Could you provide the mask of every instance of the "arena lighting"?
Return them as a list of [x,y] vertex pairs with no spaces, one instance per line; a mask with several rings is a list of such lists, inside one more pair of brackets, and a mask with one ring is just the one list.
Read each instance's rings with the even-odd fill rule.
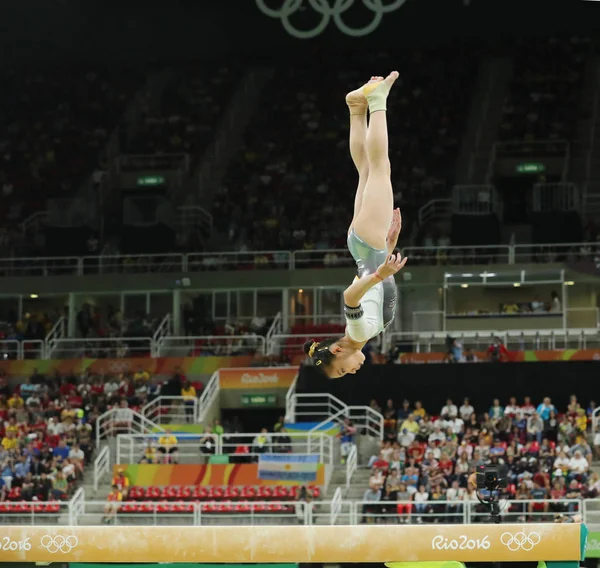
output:
[[468,288],[469,286],[468,284],[464,283],[462,285],[461,283],[461,288]]
[[515,287],[520,287],[521,285],[520,283],[516,282],[512,285]]
[[491,273],[485,272],[478,275],[481,277],[495,277],[496,275],[496,273]]
[[7,525],[2,527],[2,562],[112,563],[126,560],[130,563],[292,563],[372,563],[411,562],[407,567],[422,568],[419,562],[435,563],[440,568],[447,562],[535,562],[539,560],[578,563],[582,558],[588,528],[579,523],[507,524],[481,524],[471,525],[401,526],[383,525],[283,526],[279,525],[235,526],[30,526]]
[[33,299],[37,299],[39,297],[38,294],[32,293],[31,295],[30,293],[30,298]]
[[299,294],[303,294],[303,289],[299,289],[298,292]]
[[473,277],[473,274],[471,273],[464,273],[463,272],[462,277],[468,278],[469,277]]
[[567,286],[572,286],[576,283],[573,281],[565,281],[564,285],[565,284]]

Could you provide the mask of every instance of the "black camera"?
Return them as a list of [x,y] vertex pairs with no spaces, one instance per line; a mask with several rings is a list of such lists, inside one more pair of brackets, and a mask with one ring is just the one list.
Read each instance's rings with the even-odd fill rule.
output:
[[508,467],[504,465],[482,465],[484,466],[479,466],[476,472],[477,489],[481,490],[485,489],[489,491],[495,491],[499,489],[504,489],[508,487]]

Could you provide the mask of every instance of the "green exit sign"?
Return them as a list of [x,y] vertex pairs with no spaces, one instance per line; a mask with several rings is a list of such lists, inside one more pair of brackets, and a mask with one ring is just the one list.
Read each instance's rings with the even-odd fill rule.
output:
[[241,402],[242,406],[276,406],[276,394],[245,394],[241,396]]
[[156,186],[165,184],[165,180],[164,176],[142,176],[137,178],[137,186]]
[[544,164],[540,163],[521,163],[516,166],[517,173],[525,174],[538,173],[544,172],[546,168]]

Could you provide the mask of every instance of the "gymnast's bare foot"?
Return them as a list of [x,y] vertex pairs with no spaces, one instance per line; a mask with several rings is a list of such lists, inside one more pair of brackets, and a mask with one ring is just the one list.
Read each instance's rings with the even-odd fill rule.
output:
[[364,92],[364,88],[368,85],[381,82],[385,79],[380,76],[373,76],[367,83],[358,89],[350,92],[346,95],[346,102],[349,108],[351,115],[356,114],[366,114],[368,105],[367,99]]

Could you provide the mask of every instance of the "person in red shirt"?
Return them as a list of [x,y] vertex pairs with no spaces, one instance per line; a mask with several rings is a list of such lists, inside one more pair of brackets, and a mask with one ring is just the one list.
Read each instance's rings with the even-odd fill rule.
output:
[[492,343],[489,347],[487,351],[488,360],[492,362],[504,362],[508,360],[508,351],[502,342],[499,338],[495,337]]

